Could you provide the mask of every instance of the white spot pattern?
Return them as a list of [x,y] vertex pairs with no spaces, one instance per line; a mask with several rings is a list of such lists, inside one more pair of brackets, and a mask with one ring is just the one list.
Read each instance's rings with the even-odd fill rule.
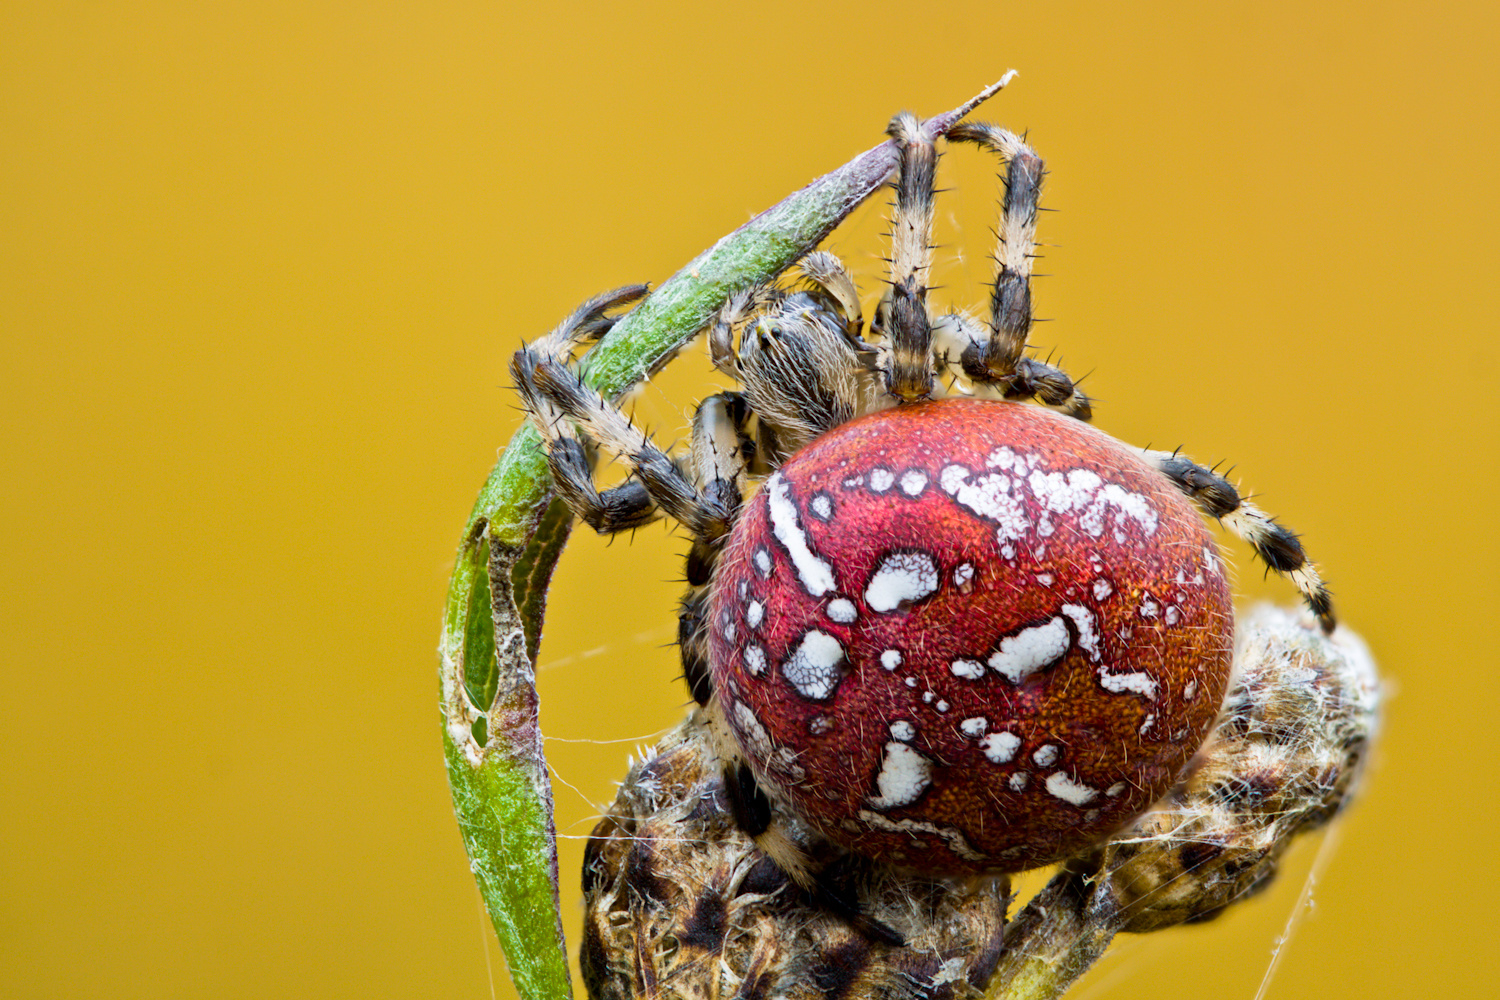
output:
[[836,638],[816,629],[806,633],[796,651],[782,665],[781,672],[803,697],[814,700],[825,700],[831,696],[842,677],[840,666],[844,658],[844,650]]
[[903,658],[901,653],[896,650],[885,650],[881,655],[880,660],[882,668],[888,671],[893,671],[901,665]]
[[869,474],[869,485],[871,490],[877,493],[883,493],[890,489],[895,480],[891,471],[883,467],[875,467]]
[[833,516],[833,507],[831,499],[826,493],[820,492],[812,497],[809,504],[810,512],[821,521],[828,522]]
[[763,548],[758,548],[754,554],[753,561],[757,573],[763,578],[767,578],[770,576],[772,565],[770,556],[767,550]]
[[952,578],[955,586],[962,587],[974,578],[975,570],[972,564],[964,563],[958,566],[954,569]]
[[836,589],[832,568],[827,562],[812,552],[799,520],[796,507],[790,498],[788,485],[778,471],[767,482],[767,488],[771,526],[775,537],[785,546],[804,589],[814,597],[820,597]]
[[925,488],[928,482],[928,477],[926,473],[920,470],[912,469],[903,473],[900,480],[901,491],[912,497],[918,496]]
[[940,486],[960,504],[986,520],[997,525],[997,538],[1002,544],[1021,539],[1031,528],[1021,500],[1010,495],[1011,477],[1001,474],[989,474],[978,477],[972,484],[967,481],[971,474],[970,470],[962,466],[951,465],[944,468],[940,474]]
[[865,599],[870,608],[878,613],[888,613],[905,604],[927,597],[938,589],[938,570],[930,554],[923,552],[898,552],[887,556],[873,574],[865,590]]
[[1097,790],[1089,786],[1076,782],[1064,771],[1055,772],[1046,779],[1046,790],[1054,796],[1075,806],[1082,806],[1098,796]]
[[1034,496],[1055,513],[1077,513],[1080,527],[1095,538],[1104,533],[1104,516],[1107,507],[1115,508],[1117,527],[1127,518],[1135,521],[1146,536],[1154,535],[1158,525],[1157,513],[1142,495],[1128,491],[1116,484],[1105,484],[1097,474],[1087,469],[1074,469],[1068,473],[1032,471],[1027,481]]
[[1101,651],[1098,634],[1093,613],[1086,607],[1074,604],[1063,604],[1061,611],[1072,619],[1078,632],[1078,644],[1088,655],[1093,662],[1099,662],[1101,658]]
[[1029,775],[1024,772],[1017,772],[1012,774],[1009,780],[1009,785],[1012,791],[1019,792],[1023,791],[1027,786],[1029,779]]
[[1217,574],[1221,573],[1221,567],[1217,552],[1211,546],[1203,546],[1202,552],[1205,565],[1210,572]]
[[1113,586],[1107,579],[1099,578],[1094,581],[1092,587],[1093,593],[1096,600],[1102,601],[1108,598],[1113,592]]
[[843,598],[832,600],[827,606],[826,613],[829,619],[835,622],[848,624],[857,619],[857,610],[852,602]]
[[[1012,683],[1018,684],[1033,673],[1061,658],[1068,650],[1071,639],[1062,616],[1055,616],[1045,624],[1024,629],[1001,640],[999,650],[989,657],[989,666]],[[953,672],[957,673],[957,663]]]
[[1157,696],[1157,683],[1149,674],[1142,672],[1115,674],[1107,673],[1101,669],[1099,676],[1102,687],[1113,693],[1129,693],[1140,694],[1148,700],[1154,701]]
[[980,680],[984,675],[984,665],[976,660],[960,659],[952,662],[950,669],[955,676],[972,680]]
[[766,668],[766,656],[763,648],[758,645],[750,645],[744,650],[743,657],[744,667],[754,676],[759,676]]
[[1020,737],[1008,732],[997,732],[985,736],[979,743],[980,748],[991,762],[998,764],[1008,762],[1012,760],[1021,743]]
[[751,601],[748,606],[746,612],[746,620],[748,625],[753,629],[758,628],[763,620],[764,608],[763,604],[758,601]]
[[893,741],[885,744],[885,753],[881,768],[876,778],[876,786],[879,794],[866,800],[871,808],[879,810],[898,808],[915,802],[931,784],[931,762],[911,747],[903,743]]
[[898,741],[907,742],[915,738],[916,732],[915,728],[909,721],[899,720],[890,724],[889,729],[891,738]]
[[891,832],[924,833],[940,837],[946,842],[949,850],[968,861],[986,861],[986,855],[977,851],[969,844],[960,831],[951,827],[938,827],[931,823],[906,819],[895,821],[869,810],[861,810],[858,814],[859,821],[867,825]]
[[1059,755],[1058,746],[1051,744],[1045,744],[1033,752],[1032,759],[1035,764],[1042,767],[1050,766],[1057,761]]
[[973,739],[977,739],[985,735],[988,729],[988,720],[984,717],[972,717],[962,721],[959,726],[960,731],[966,736]]

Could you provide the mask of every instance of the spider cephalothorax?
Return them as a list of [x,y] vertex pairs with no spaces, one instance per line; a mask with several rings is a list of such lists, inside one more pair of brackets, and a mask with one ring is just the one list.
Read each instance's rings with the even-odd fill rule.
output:
[[[631,529],[666,514],[693,535],[679,629],[685,675],[722,759],[725,796],[737,822],[786,873],[826,904],[862,919],[809,858],[828,843],[891,865],[941,876],[1014,871],[1066,857],[1134,818],[1170,788],[1214,721],[1229,677],[1233,624],[1228,584],[1198,510],[1220,519],[1297,584],[1327,630],[1333,626],[1328,594],[1294,535],[1251,505],[1224,479],[1178,454],[1135,450],[1088,426],[1091,404],[1061,369],[1023,354],[1032,320],[1030,282],[1042,161],[1018,136],[990,125],[957,125],[946,138],[986,146],[1004,162],[997,270],[986,324],[961,313],[934,315],[926,304],[936,155],[933,137],[913,115],[897,115],[889,130],[899,151],[889,284],[866,338],[858,288],[834,256],[815,252],[801,261],[804,288],[748,288],[731,297],[708,333],[711,359],[744,388],[708,397],[695,414],[690,457],[674,461],[567,366],[572,349],[609,328],[608,310],[642,297],[639,285],[591,299],[550,335],[517,353],[512,372],[545,439],[556,488],[576,513],[602,533]],[[597,492],[586,438],[623,457],[632,473],[622,486]],[[865,930],[893,941],[900,935],[865,920]]]

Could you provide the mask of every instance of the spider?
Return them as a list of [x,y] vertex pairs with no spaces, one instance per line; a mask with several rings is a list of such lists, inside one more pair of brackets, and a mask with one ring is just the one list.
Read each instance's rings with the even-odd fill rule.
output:
[[[826,861],[842,851],[939,877],[1020,871],[1072,855],[1137,816],[1171,788],[1216,718],[1229,676],[1233,627],[1230,589],[1204,513],[1247,541],[1267,566],[1292,579],[1326,631],[1334,626],[1330,596],[1295,534],[1243,498],[1225,478],[1178,453],[1133,449],[1090,427],[1091,402],[1062,368],[1026,355],[1042,161],[1024,139],[993,124],[959,124],[946,141],[975,144],[999,156],[1003,189],[988,321],[957,311],[937,315],[927,301],[937,150],[913,114],[897,114],[887,130],[899,149],[887,287],[867,328],[853,276],[833,254],[814,251],[799,262],[800,284],[750,287],[733,294],[706,331],[711,363],[742,386],[704,398],[693,416],[690,454],[674,459],[580,379],[569,364],[573,351],[606,333],[619,309],[644,297],[646,286],[629,286],[589,299],[549,334],[516,352],[511,373],[545,444],[556,491],[598,533],[629,531],[665,515],[691,535],[678,630],[684,677],[717,746],[728,804],[737,824],[803,891],[874,937],[899,944],[900,933],[863,916]],[[630,476],[602,492],[593,483],[593,444],[620,456]]]

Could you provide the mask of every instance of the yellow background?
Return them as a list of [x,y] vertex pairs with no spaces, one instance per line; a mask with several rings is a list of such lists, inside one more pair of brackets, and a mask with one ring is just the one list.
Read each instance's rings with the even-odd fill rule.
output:
[[[877,141],[894,110],[947,110],[1013,65],[1022,73],[983,115],[1030,132],[1052,169],[1038,310],[1057,320],[1036,332],[1100,398],[1097,423],[1120,437],[1235,463],[1239,478],[1303,534],[1396,689],[1375,768],[1284,951],[1269,997],[1493,996],[1497,924],[1496,468],[1497,8],[1493,3],[1237,4],[763,4],[733,8],[572,4],[301,3],[8,3],[0,39],[0,261],[4,683],[0,711],[0,993],[30,997],[483,997],[510,994],[461,853],[439,752],[434,651],[447,569],[474,494],[518,418],[503,369],[510,352],[598,289],[660,279],[756,211]],[[576,948],[580,841],[634,749],[681,715],[671,616],[683,540],[657,526],[611,546],[581,534],[564,557],[548,622],[540,683],[563,834],[565,909]],[[1315,841],[1294,852],[1278,887],[1213,924],[1132,941],[1093,975],[1078,996],[1252,997],[1317,852]],[[940,272],[949,302],[982,302],[995,182],[981,155],[946,157],[940,240],[965,257]],[[669,440],[679,436],[706,367],[694,358],[644,393],[639,415]],[[832,241],[875,289],[883,208],[874,205]],[[1245,594],[1291,601],[1235,548]]]

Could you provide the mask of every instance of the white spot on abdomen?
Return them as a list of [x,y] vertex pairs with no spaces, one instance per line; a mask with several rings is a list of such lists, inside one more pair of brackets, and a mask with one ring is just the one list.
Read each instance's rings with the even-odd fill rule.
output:
[[984,665],[976,660],[961,659],[951,662],[950,670],[955,676],[971,680],[980,680],[984,675]]
[[1052,744],[1045,744],[1033,752],[1032,757],[1033,761],[1036,765],[1044,767],[1049,766],[1056,762],[1059,753],[1057,745]]
[[972,484],[967,481],[971,473],[966,467],[951,465],[944,468],[940,475],[940,485],[957,503],[997,526],[997,540],[1002,543],[1011,542],[1023,538],[1031,528],[1023,505],[1017,498],[1010,495],[1011,477],[1001,474],[989,474],[978,477]]
[[764,670],[766,666],[766,658],[764,650],[758,645],[750,645],[744,650],[743,659],[745,668],[754,676],[759,676]]
[[906,806],[916,801],[931,784],[931,762],[904,742],[886,742],[884,758],[875,782],[879,795],[867,799],[867,803],[871,808],[883,810]]
[[903,742],[908,742],[915,738],[916,732],[915,728],[909,721],[899,720],[890,724],[889,728],[890,734],[892,739]]
[[857,619],[857,610],[852,602],[843,598],[839,598],[830,602],[825,612],[830,620],[840,623],[851,623]]
[[803,697],[814,700],[825,700],[831,696],[841,679],[840,665],[845,657],[843,649],[837,638],[813,629],[807,633],[795,652],[782,665],[781,672]]
[[1110,674],[1101,670],[1099,675],[1102,686],[1112,693],[1130,693],[1139,694],[1149,700],[1155,700],[1157,695],[1157,683],[1148,674],[1141,672],[1118,674]]
[[988,729],[988,720],[984,717],[974,717],[962,720],[959,727],[961,732],[969,738],[977,739],[985,735]]
[[895,610],[904,604],[914,602],[928,596],[938,589],[938,571],[932,557],[924,552],[899,552],[886,556],[871,578],[865,592],[865,599],[870,608],[880,614]]
[[979,746],[989,760],[994,763],[1005,763],[1012,760],[1021,742],[1017,735],[1007,732],[998,732],[987,735],[981,741]]
[[820,597],[836,589],[832,568],[827,562],[812,552],[799,520],[797,510],[789,495],[789,488],[779,472],[767,481],[770,519],[774,535],[787,550],[802,585],[811,596]]
[[883,493],[891,488],[894,483],[894,477],[891,471],[882,467],[878,467],[871,470],[869,477],[869,485],[871,490],[877,493]]
[[927,485],[928,477],[924,471],[912,469],[907,471],[901,476],[900,485],[902,492],[913,497],[918,496]]
[[896,650],[886,650],[882,652],[880,659],[881,665],[886,671],[893,671],[901,665],[903,658],[901,653]]
[[1032,494],[1054,513],[1072,513],[1077,515],[1079,526],[1091,536],[1100,537],[1103,533],[1106,507],[1115,509],[1117,526],[1125,519],[1134,520],[1146,536],[1154,535],[1158,525],[1158,518],[1154,509],[1143,495],[1129,491],[1116,484],[1105,484],[1097,474],[1087,469],[1075,469],[1068,472],[1032,472],[1026,480]]
[[1054,796],[1075,806],[1082,806],[1098,796],[1097,790],[1089,786],[1076,782],[1065,772],[1059,771],[1049,776],[1046,781],[1047,791]]
[[1061,658],[1066,653],[1071,640],[1063,617],[1055,616],[1045,624],[1024,629],[1001,640],[1000,649],[989,657],[989,667],[1013,683],[1019,684],[1027,677]]
[[1098,634],[1093,613],[1088,608],[1073,604],[1064,604],[1061,608],[1062,612],[1071,618],[1078,632],[1078,644],[1088,655],[1092,661],[1097,662],[1102,658]]

